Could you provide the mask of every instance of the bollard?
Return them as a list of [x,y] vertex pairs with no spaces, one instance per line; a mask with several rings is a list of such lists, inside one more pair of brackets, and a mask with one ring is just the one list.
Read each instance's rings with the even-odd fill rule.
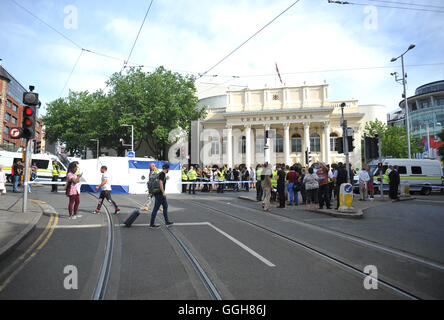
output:
[[353,201],[353,187],[351,184],[347,183],[343,183],[340,187],[339,202],[339,211],[342,212],[353,213],[357,211],[352,207]]

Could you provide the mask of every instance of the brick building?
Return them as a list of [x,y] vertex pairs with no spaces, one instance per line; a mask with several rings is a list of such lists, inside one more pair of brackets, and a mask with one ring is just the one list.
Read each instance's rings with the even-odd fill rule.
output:
[[[22,127],[23,107],[22,101],[23,93],[27,91],[9,72],[0,65],[0,149],[11,151],[15,151],[21,147],[25,147],[25,143],[24,139],[11,139],[9,135],[9,130],[14,127]],[[36,134],[34,140],[42,141],[42,121],[37,117],[36,120]]]

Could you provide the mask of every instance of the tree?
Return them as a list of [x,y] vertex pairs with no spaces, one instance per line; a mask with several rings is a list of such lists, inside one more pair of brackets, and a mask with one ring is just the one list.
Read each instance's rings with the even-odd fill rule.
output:
[[[443,158],[444,158],[444,143],[438,148],[438,150],[439,156]],[[437,134],[438,138],[439,136],[440,141],[444,142],[444,132],[444,128],[443,128],[440,133]]]
[[140,148],[141,143],[145,142],[155,157],[166,157],[167,150],[171,143],[168,139],[170,131],[180,128],[189,133],[191,129],[191,121],[203,118],[206,110],[196,108],[198,100],[195,95],[196,91],[192,77],[184,77],[177,73],[173,73],[160,66],[152,73],[144,73],[139,69],[131,68],[126,76],[116,72],[107,83],[112,88],[109,94],[112,106],[116,112],[121,114],[120,124],[131,124],[135,126],[135,140],[139,142],[135,150]]
[[127,74],[116,73],[111,76],[107,83],[110,90],[107,94],[101,90],[91,93],[87,91],[79,92],[70,92],[67,98],[60,98],[48,104],[47,113],[43,118],[46,129],[46,137],[51,142],[59,141],[66,144],[67,151],[71,153],[81,153],[86,146],[94,150],[96,143],[90,139],[99,139],[101,147],[108,147],[116,150],[119,155],[123,154],[124,150],[119,141],[122,137],[126,142],[131,138],[130,131],[122,124],[129,124],[134,125],[134,136],[136,143],[135,149],[138,150],[143,142],[148,145],[152,156],[158,158],[162,152],[165,159],[167,153],[167,148],[171,143],[168,139],[169,132],[178,128],[190,133],[191,121],[203,118],[206,110],[197,108],[197,100],[194,80],[190,77],[184,77],[177,73],[173,73],[159,66],[153,73],[143,73],[141,69],[131,68]]
[[[408,158],[408,152],[407,133],[405,127],[393,126],[388,126],[378,120],[366,122],[365,129],[365,133],[370,137],[375,137],[377,133],[381,135],[382,146],[381,147],[382,156],[388,157],[401,158]],[[420,153],[424,152],[424,148],[421,145],[419,140],[411,137],[410,141],[411,145],[411,153]]]

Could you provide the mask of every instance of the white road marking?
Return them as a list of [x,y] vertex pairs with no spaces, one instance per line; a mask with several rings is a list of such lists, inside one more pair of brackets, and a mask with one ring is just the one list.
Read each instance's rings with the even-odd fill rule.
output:
[[[174,226],[180,226],[201,225],[207,225],[211,227],[245,250],[258,259],[268,266],[271,267],[275,267],[276,265],[271,262],[241,242],[225,232],[208,222],[197,222],[195,223],[174,223]],[[132,226],[149,226],[149,224],[136,224]],[[138,205],[140,205],[138,202],[130,198],[128,198]],[[121,225],[119,226],[123,226],[125,225]]]
[[444,201],[434,200],[417,199],[416,199],[414,199],[414,201],[418,201],[425,202],[435,203],[444,204]]

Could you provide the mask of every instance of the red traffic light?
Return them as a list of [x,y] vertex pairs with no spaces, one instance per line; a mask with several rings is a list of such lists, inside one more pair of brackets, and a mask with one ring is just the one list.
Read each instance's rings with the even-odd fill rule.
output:
[[25,107],[25,115],[29,116],[33,115],[34,112],[32,108],[30,107]]
[[378,163],[378,167],[381,168],[382,167],[382,163]]

